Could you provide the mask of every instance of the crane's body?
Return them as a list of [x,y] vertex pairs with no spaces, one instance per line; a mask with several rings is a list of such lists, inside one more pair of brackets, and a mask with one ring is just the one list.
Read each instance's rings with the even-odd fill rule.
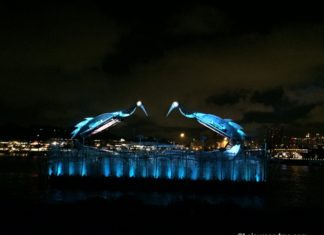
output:
[[184,107],[180,105],[176,100],[171,105],[167,114],[167,117],[174,109],[178,108],[178,109],[182,115],[188,118],[192,118],[197,120],[201,124],[224,137],[228,138],[230,145],[235,148],[230,151],[231,149],[225,151],[229,151],[232,153],[238,152],[240,148],[241,143],[244,139],[246,135],[241,126],[230,119],[224,119],[218,116],[212,114],[208,114],[199,112],[191,112],[186,111]]
[[75,128],[71,134],[72,134],[72,138],[75,138],[79,136],[83,138],[96,134],[110,127],[115,125],[121,121],[122,119],[131,115],[135,112],[138,107],[142,109],[147,117],[147,113],[141,101],[138,101],[136,104],[128,109],[108,113],[104,113],[99,115],[95,117],[88,117],[86,118],[82,121],[75,125]]

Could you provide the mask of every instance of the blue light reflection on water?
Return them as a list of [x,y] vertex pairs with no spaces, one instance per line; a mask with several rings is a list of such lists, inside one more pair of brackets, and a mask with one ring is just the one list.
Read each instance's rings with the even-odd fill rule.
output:
[[101,198],[107,200],[116,200],[130,197],[135,199],[146,205],[152,205],[165,206],[177,203],[180,203],[187,200],[204,203],[205,206],[206,202],[210,205],[221,205],[225,203],[227,205],[230,203],[237,206],[241,208],[263,208],[265,204],[264,198],[258,195],[251,196],[250,194],[231,195],[215,194],[201,193],[198,195],[194,193],[168,192],[149,192],[129,191],[125,192],[104,190],[100,191],[70,190],[72,191],[57,189],[51,189],[47,194],[46,200],[49,202],[55,203],[59,202],[62,203],[73,203],[82,201],[86,200],[90,198]]

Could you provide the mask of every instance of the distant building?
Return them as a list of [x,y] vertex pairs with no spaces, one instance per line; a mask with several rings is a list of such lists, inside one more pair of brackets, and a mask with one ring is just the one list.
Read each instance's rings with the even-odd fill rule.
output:
[[282,144],[283,140],[283,128],[282,126],[278,127],[273,127],[275,126],[267,128],[266,132],[266,136],[265,137],[268,148],[274,148],[278,147]]
[[310,133],[308,133],[304,136],[306,137],[291,137],[290,146],[291,147],[303,148],[312,149],[316,149],[320,148],[323,149],[324,145],[324,136],[322,136],[318,133],[317,133],[314,135]]

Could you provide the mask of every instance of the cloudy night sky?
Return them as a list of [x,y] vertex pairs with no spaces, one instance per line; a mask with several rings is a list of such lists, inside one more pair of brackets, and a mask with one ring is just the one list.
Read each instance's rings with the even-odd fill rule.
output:
[[320,6],[312,5],[308,6],[256,5],[216,4],[212,1],[152,2],[148,4],[113,3],[101,1],[70,1],[66,3],[21,4],[1,5],[0,10],[0,70],[1,84],[0,88],[1,126],[16,125],[26,127],[37,125],[51,125],[66,128],[70,128],[85,117],[126,108],[132,105],[138,100],[142,100],[150,116],[146,118],[140,110],[123,124],[131,130],[145,135],[172,136],[180,130],[198,129],[199,125],[175,112],[166,120],[165,115],[172,101],[177,100],[189,110],[211,113],[226,118],[231,118],[243,126],[250,136],[262,136],[266,126],[284,126],[286,134],[304,135],[308,131],[324,134],[324,15]]

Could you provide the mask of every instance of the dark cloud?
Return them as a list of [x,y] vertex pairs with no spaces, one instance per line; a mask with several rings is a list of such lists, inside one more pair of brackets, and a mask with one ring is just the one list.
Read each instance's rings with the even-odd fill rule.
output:
[[150,112],[150,122],[135,122],[134,126],[149,135],[173,135],[181,129],[190,128],[196,123],[177,114],[165,120],[165,114],[172,100],[178,100],[189,109],[213,114],[241,121],[247,126],[247,132],[263,129],[259,126],[268,123],[284,123],[290,126],[315,123],[323,132],[324,102],[323,68],[324,54],[324,19],[320,8],[315,5],[301,6],[295,5],[287,7],[280,5],[252,6],[245,2],[237,5],[222,3],[190,1],[185,3],[154,2],[142,5],[137,2],[129,3],[94,1],[73,1],[68,3],[48,2],[41,4],[26,3],[21,5],[5,5],[1,8],[0,75],[3,83],[0,87],[1,124],[12,123],[22,123],[27,126],[35,124],[53,124],[69,127],[84,117],[126,108],[141,98]]
[[[167,51],[174,50],[175,48],[187,46],[193,44],[214,40],[220,37],[219,32],[224,30],[224,25],[222,13],[215,8],[210,6],[188,4],[184,6],[174,4],[174,8],[166,8],[166,4],[160,8],[153,7],[146,11],[140,10],[139,15],[133,16],[134,12],[126,17],[130,17],[131,23],[126,24],[122,24],[125,29],[123,36],[116,46],[116,53],[107,55],[103,62],[102,68],[107,74],[118,75],[122,75],[129,74],[134,67],[149,63],[162,58],[166,55]],[[167,14],[160,14],[164,11]]]
[[307,71],[309,73],[310,77],[310,81],[308,81],[308,83],[303,84],[304,88],[306,86],[310,87],[311,86],[318,88],[324,88],[324,63],[321,64],[313,67]]
[[241,121],[244,123],[249,123],[253,122],[260,123],[271,123],[276,124],[285,123],[293,123],[306,117],[316,105],[303,105],[305,106],[300,106],[285,108],[284,107],[276,109],[272,112],[260,112],[256,111],[250,112],[245,113],[243,118]]
[[254,92],[251,98],[251,102],[261,103],[265,105],[269,105],[277,107],[288,105],[292,104],[291,103],[288,99],[288,98],[285,94],[285,92],[283,88],[281,87],[276,87],[278,88],[273,88],[268,90],[262,91],[258,91]]
[[206,102],[211,104],[220,105],[232,105],[239,102],[241,100],[246,99],[249,92],[248,90],[230,90],[232,91],[228,91],[222,94],[213,95],[208,97],[207,96]]

